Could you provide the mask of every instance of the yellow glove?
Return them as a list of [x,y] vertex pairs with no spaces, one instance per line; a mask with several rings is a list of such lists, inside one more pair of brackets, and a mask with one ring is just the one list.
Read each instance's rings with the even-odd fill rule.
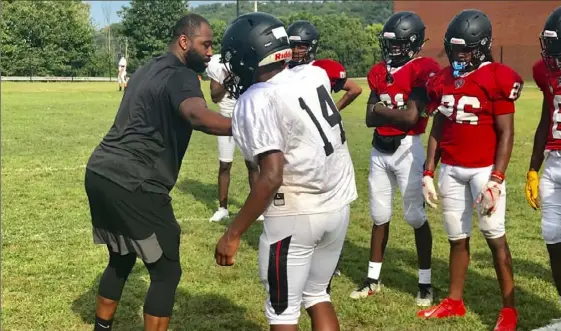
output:
[[532,170],[527,172],[527,180],[525,188],[525,195],[528,202],[531,207],[536,210],[536,209],[540,208],[539,201],[539,192],[538,188],[539,184],[539,174],[535,171]]

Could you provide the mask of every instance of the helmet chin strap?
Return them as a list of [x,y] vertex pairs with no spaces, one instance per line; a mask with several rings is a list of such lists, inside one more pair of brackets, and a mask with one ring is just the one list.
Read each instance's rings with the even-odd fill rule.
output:
[[393,83],[394,81],[393,75],[391,73],[391,66],[392,60],[390,59],[386,61],[386,82],[389,83]]

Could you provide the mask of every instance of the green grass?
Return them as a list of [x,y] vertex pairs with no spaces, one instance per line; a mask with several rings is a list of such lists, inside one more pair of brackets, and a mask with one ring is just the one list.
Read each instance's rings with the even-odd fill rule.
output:
[[[110,127],[122,96],[115,83],[2,83],[2,330],[92,330],[96,287],[107,260],[105,247],[93,245],[88,205],[83,183],[84,167],[91,152]],[[466,318],[443,321],[422,321],[415,317],[414,297],[416,293],[417,271],[413,232],[403,219],[399,200],[396,201],[388,248],[382,271],[385,288],[380,294],[361,301],[353,301],[348,296],[365,275],[368,259],[371,222],[369,215],[367,181],[371,134],[364,124],[364,106],[368,97],[367,86],[363,84],[365,93],[350,107],[342,112],[355,167],[359,197],[352,207],[351,221],[341,263],[342,276],[334,279],[332,296],[343,330],[492,330],[501,304],[499,291],[489,250],[474,221],[471,263],[466,284],[465,299],[468,311]],[[183,272],[177,295],[171,330],[266,330],[268,325],[263,313],[265,293],[258,278],[257,261],[258,238],[263,225],[257,222],[244,237],[237,256],[237,264],[231,268],[217,267],[213,259],[214,248],[227,223],[211,224],[207,221],[216,208],[218,159],[216,138],[196,132],[188,149],[176,188],[171,193],[176,216],[182,226],[181,257]],[[527,86],[517,106],[515,146],[508,172],[507,232],[513,257],[520,330],[531,330],[561,316],[561,309],[551,278],[545,246],[541,238],[540,215],[526,204],[523,191],[534,131],[539,118],[541,95],[535,87]],[[150,280],[142,264],[138,262],[127,283],[115,322],[115,330],[142,330],[142,304]],[[428,210],[434,236],[433,261],[433,283],[437,289],[437,300],[446,296],[448,284],[448,243],[442,227],[440,211]],[[246,170],[238,150],[232,171],[230,194],[231,211],[238,212],[248,192]],[[301,330],[310,330],[309,318],[302,312]]]

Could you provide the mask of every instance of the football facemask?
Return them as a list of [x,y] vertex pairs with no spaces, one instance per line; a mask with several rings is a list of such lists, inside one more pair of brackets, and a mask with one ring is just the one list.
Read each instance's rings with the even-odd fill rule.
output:
[[[314,51],[314,45],[305,42],[301,42],[290,40],[290,46],[293,51],[292,59],[290,62],[301,64],[305,64],[311,62],[315,57],[315,51],[317,51],[317,47]],[[305,47],[305,51],[300,50]]]
[[406,40],[391,39],[385,38],[382,35],[379,39],[383,59],[386,63],[392,67],[399,67],[410,61],[418,52],[418,49],[417,51],[413,49],[412,41]]
[[540,37],[541,54],[545,64],[549,71],[557,71],[561,70],[561,40],[557,35],[556,31],[552,31],[544,30]]
[[456,78],[468,72],[470,72],[478,68],[481,63],[486,59],[486,55],[482,52],[478,46],[467,45],[463,45],[448,44],[446,47],[446,51],[450,61],[453,71],[453,76]]
[[220,61],[224,66],[226,70],[227,74],[223,82],[223,86],[228,93],[229,94],[229,98],[238,99],[239,97],[245,90],[241,84],[240,85],[241,80],[231,69],[231,67],[229,63],[225,61],[221,58]]

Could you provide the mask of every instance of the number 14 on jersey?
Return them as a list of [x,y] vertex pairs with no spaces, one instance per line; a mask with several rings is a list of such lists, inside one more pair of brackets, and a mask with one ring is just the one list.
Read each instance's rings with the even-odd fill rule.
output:
[[[345,132],[342,123],[342,119],[338,110],[329,93],[323,85],[322,85],[317,88],[317,94],[321,108],[323,117],[329,124],[332,127],[339,124],[340,130],[341,143],[344,144],[346,140]],[[334,148],[332,144],[328,139],[320,124],[310,108],[305,102],[301,96],[299,99],[300,107],[310,116],[322,139],[324,144],[324,150],[327,156],[331,155],[334,151]],[[332,113],[331,116],[328,112],[328,106]]]

